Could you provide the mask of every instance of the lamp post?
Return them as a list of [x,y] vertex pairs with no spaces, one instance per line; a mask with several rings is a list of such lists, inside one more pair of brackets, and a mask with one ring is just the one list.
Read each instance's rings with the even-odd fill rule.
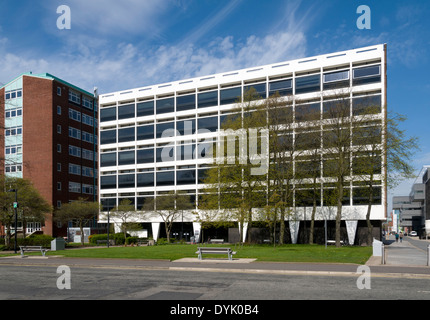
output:
[[15,240],[14,247],[14,251],[15,255],[17,252],[17,212],[18,204],[17,195],[18,189],[11,189],[7,191],[10,192],[15,192],[15,203],[14,201],[13,206],[15,213],[15,231],[14,236]]

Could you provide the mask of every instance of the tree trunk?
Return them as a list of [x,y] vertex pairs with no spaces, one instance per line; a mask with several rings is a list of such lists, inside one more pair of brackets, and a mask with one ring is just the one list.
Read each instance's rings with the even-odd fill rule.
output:
[[341,233],[340,231],[342,214],[342,210],[343,190],[343,177],[339,177],[338,188],[337,206],[336,223],[336,233],[335,235],[336,247],[340,247],[342,245],[340,244],[341,238],[340,240]]

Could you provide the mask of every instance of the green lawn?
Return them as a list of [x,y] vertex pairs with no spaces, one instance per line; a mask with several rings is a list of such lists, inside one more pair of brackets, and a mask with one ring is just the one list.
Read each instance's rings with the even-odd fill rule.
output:
[[[345,247],[337,248],[333,246],[310,245],[301,245],[285,245],[276,247],[265,245],[248,245],[241,246],[230,245],[230,247],[238,253],[233,258],[255,258],[259,261],[286,262],[312,262],[335,263],[345,263],[364,264],[372,254],[372,247]],[[111,258],[134,259],[158,259],[175,260],[186,257],[197,257],[196,251],[198,245],[189,245],[174,244],[170,245],[166,245],[143,247],[124,247],[68,249],[62,251],[48,252],[47,255],[58,255],[68,257],[95,258]],[[221,255],[211,256],[221,258]],[[212,257],[208,255],[204,257]],[[33,253],[37,255],[40,253]]]

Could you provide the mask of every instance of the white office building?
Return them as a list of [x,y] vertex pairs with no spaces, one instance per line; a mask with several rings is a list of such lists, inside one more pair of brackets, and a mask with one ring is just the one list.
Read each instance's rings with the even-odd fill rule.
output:
[[[182,191],[190,196],[197,209],[200,195],[205,186],[201,184],[205,171],[215,161],[207,155],[208,148],[217,138],[223,122],[233,109],[238,97],[242,97],[249,88],[253,87],[262,98],[266,98],[277,92],[281,97],[292,100],[294,121],[301,122],[300,117],[310,110],[318,112],[322,121],[336,90],[340,88],[349,95],[351,117],[360,113],[360,101],[366,99],[379,106],[379,111],[372,115],[372,121],[382,127],[386,120],[386,44],[373,46],[227,72],[104,94],[99,96],[99,177],[99,199],[105,208],[99,222],[107,222],[107,211],[120,203],[121,199],[130,199],[137,209],[141,209],[146,199],[173,191]],[[366,228],[367,205],[360,192],[364,185],[355,183],[353,179],[346,179],[343,203],[342,225],[350,243],[360,244],[360,230]],[[384,157],[381,155],[381,171],[376,180],[377,186],[370,218],[377,237],[382,221],[386,219],[386,194]],[[294,221],[285,221],[292,235],[305,232],[309,222],[311,209],[305,205],[294,207]],[[201,233],[201,225],[190,210],[175,221],[174,232],[183,231],[197,239]],[[163,220],[155,215],[136,215],[135,219],[156,239],[163,234]],[[320,196],[316,218],[320,228],[326,219],[329,225],[334,221],[337,209],[324,206],[324,195]],[[322,162],[319,180],[322,191],[327,180]],[[292,242],[298,241],[293,236]]]

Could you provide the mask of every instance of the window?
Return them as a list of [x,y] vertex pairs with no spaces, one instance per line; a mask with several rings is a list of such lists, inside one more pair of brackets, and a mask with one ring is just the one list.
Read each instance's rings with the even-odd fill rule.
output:
[[19,90],[14,90],[5,92],[5,98],[6,100],[19,98],[22,97],[22,89],[17,89]]
[[74,164],[70,163],[69,164],[69,174],[80,175],[81,175],[81,166],[79,165]]
[[93,99],[85,96],[83,96],[82,101],[83,108],[84,107],[88,109],[93,110],[93,103],[94,105]]
[[15,109],[7,110],[5,113],[5,118],[12,118],[22,116],[22,108],[17,108],[19,109]]
[[[369,205],[370,192],[370,188],[354,188],[353,191],[353,205]],[[375,205],[380,205],[381,203],[381,187],[373,187],[373,199],[372,204]]]
[[353,85],[360,85],[378,82],[382,81],[381,80],[381,66],[379,65],[374,65],[376,66],[372,66],[357,68],[353,70]]
[[320,118],[321,111],[320,110],[320,103],[312,103],[314,104],[301,105],[297,105],[295,108],[295,118],[297,122],[319,120]]
[[22,145],[14,145],[12,146],[6,146],[5,150],[5,154],[7,155],[12,154],[21,154],[22,152]]
[[94,186],[92,185],[86,184],[82,184],[82,193],[85,194],[92,194],[90,195],[94,194]]
[[[84,159],[93,161],[94,159],[94,152],[92,150],[88,150],[83,148],[82,151],[82,158]],[[95,153],[95,156],[97,156],[97,153]]]
[[331,89],[346,87],[350,86],[349,78],[350,80],[349,72],[350,74],[349,70],[345,70],[343,71],[339,71],[327,73],[323,74],[324,90]]
[[57,106],[57,115],[61,115],[62,114],[62,110],[61,106]]
[[134,118],[135,116],[135,105],[133,104],[128,104],[130,105],[126,105],[118,106],[118,120],[130,118]]
[[137,127],[137,140],[143,140],[154,139],[154,125],[149,125],[147,126],[143,126]]
[[139,149],[141,150],[137,150],[137,164],[152,163],[154,162],[154,149]]
[[69,107],[69,119],[72,119],[76,121],[81,122],[81,112],[77,111],[78,110],[70,109]]
[[180,121],[176,123],[177,127],[177,130],[178,134],[183,136],[187,135],[191,135],[195,133],[196,127],[196,123],[195,119],[187,119],[189,120]]
[[140,174],[137,174],[137,187],[154,187],[154,182],[155,184],[154,177],[154,173],[144,173]]
[[22,133],[22,126],[18,126],[20,127],[15,127],[9,128],[5,130],[5,136],[12,136],[21,135]]
[[241,102],[242,91],[240,87],[236,87],[238,88],[234,88],[224,89],[220,91],[220,105],[235,104],[233,103]]
[[73,182],[69,182],[69,192],[76,193],[81,193],[81,184],[79,183]]
[[61,191],[61,186],[62,188],[61,182],[57,182],[57,190],[60,191]]
[[94,124],[93,117],[85,114],[83,112],[82,115],[82,123],[87,125],[89,126],[93,126]]
[[80,94],[78,94],[78,93],[74,91],[69,89],[69,101],[76,104],[80,105],[81,101]]
[[135,174],[128,174],[126,175],[119,175],[118,178],[118,188],[134,188],[135,186]]
[[134,150],[132,151],[128,151],[118,152],[118,164],[119,166],[124,165],[128,165],[135,164],[135,152]]
[[173,161],[175,160],[174,155],[175,157],[174,153],[175,149],[174,146],[164,146],[166,147],[157,148],[156,151],[156,162],[166,162]]
[[104,122],[116,120],[116,107],[109,107],[111,108],[106,108],[100,109],[100,122]]
[[354,116],[358,115],[371,114],[380,113],[381,111],[381,95],[377,95],[375,96],[369,96],[363,97],[353,98],[353,114]]
[[295,83],[296,87],[295,92],[296,94],[300,94],[313,92],[320,91],[320,75],[318,74],[316,75],[306,76],[304,77],[296,78]]
[[69,145],[69,155],[77,157],[79,157],[80,159],[81,155],[81,148],[75,146]]
[[[89,177],[94,177],[94,170],[93,168],[85,167],[86,166],[82,167],[82,176]],[[96,169],[96,173],[97,175],[97,171]]]
[[218,129],[218,118],[216,115],[215,117],[211,117],[198,119],[198,133],[206,133],[208,129],[211,132],[216,132]]
[[253,88],[255,89],[255,98],[260,99],[265,99],[267,94],[266,93],[267,88],[266,87],[266,83],[260,83],[262,84],[257,84],[249,85],[244,87],[244,95],[247,95],[249,91]]
[[135,128],[133,127],[129,127],[131,128],[118,129],[118,142],[124,142],[135,141]]
[[81,131],[78,129],[71,127],[69,127],[69,137],[74,138],[80,140],[81,138]]
[[100,166],[103,167],[116,166],[117,162],[116,161],[116,152],[112,153],[109,153],[101,154],[100,163],[101,161]]
[[176,159],[177,161],[190,160],[196,159],[195,153],[196,149],[196,145],[194,144],[190,144],[188,145],[177,146],[176,149]]
[[196,184],[196,170],[178,170],[180,171],[176,171],[177,185],[181,185]]
[[116,180],[116,176],[114,175],[112,176],[101,176],[100,179],[100,188],[103,189],[116,189],[117,187]]
[[176,99],[176,111],[180,111],[191,110],[196,108],[196,102],[195,100],[196,98],[194,93],[193,95],[179,96]]
[[156,129],[156,136],[157,140],[159,138],[174,137],[175,135],[175,123],[173,122],[169,122],[167,123],[163,123],[157,124]]
[[57,95],[60,96],[61,96],[61,87],[57,87]]
[[269,96],[271,96],[277,93],[281,96],[293,95],[292,94],[292,80],[290,79],[288,80],[277,81],[271,82],[269,84]]
[[198,108],[204,108],[208,107],[217,106],[218,104],[218,91],[212,91],[210,92],[199,93],[198,96]]
[[137,117],[149,116],[154,115],[154,101],[149,101],[147,102],[138,103],[137,105]]
[[93,143],[94,139],[94,138],[93,134],[83,131],[82,132],[82,141],[84,141],[89,143]]
[[174,181],[175,177],[174,175],[174,171],[165,171],[161,172],[157,172],[156,177],[156,186],[170,186],[174,185]]
[[157,115],[160,114],[169,113],[174,112],[174,98],[168,98],[166,99],[161,99],[156,101],[156,111]]
[[105,131],[101,131],[100,134],[100,143],[103,144],[108,144],[115,143],[117,142],[116,137],[116,130],[109,130]]

